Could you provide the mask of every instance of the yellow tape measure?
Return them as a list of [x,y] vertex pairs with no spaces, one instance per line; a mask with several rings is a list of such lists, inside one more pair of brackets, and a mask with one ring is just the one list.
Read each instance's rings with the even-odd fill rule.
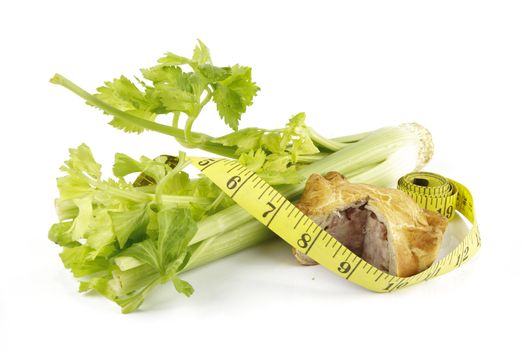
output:
[[454,186],[453,182],[442,176],[437,174],[426,172],[414,172],[406,175],[399,179],[398,184],[398,188],[408,194],[418,203],[420,207],[439,212],[450,220],[454,217],[458,193],[457,186]]
[[475,218],[472,196],[468,189],[457,182],[429,173],[412,173],[400,179],[400,188],[410,194],[421,205],[429,209],[439,210],[450,218],[456,210],[463,214],[472,224],[470,231],[460,244],[449,254],[423,272],[410,277],[397,277],[379,270],[353,253],[311,220],[276,190],[251,171],[242,166],[235,160],[204,158],[192,158],[193,164],[205,175],[251,215],[295,248],[338,275],[373,291],[380,292],[389,292],[433,278],[458,268],[476,253],[481,244],[478,227]]

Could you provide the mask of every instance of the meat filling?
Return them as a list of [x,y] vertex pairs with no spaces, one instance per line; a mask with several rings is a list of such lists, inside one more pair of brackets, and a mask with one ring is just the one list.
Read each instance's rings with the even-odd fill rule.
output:
[[387,231],[385,226],[377,217],[373,212],[365,208],[366,203],[358,207],[350,208],[339,212],[331,217],[325,230],[329,233],[346,247],[369,263],[377,268],[387,272],[389,271],[389,261]]

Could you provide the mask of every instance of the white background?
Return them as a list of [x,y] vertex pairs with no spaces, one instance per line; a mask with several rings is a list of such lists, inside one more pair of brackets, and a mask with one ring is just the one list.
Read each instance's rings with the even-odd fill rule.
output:
[[[157,349],[194,348],[289,348],[457,348],[461,346],[511,348],[523,347],[523,253],[525,243],[522,220],[523,176],[523,119],[525,115],[525,8],[521,1],[319,1],[315,2],[149,1],[13,1],[0,4],[1,187],[0,280],[0,349],[52,348],[56,349],[129,348]],[[58,71],[92,92],[102,82],[121,74],[134,75],[139,68],[151,66],[166,50],[189,55],[198,37],[209,46],[215,63],[222,65],[237,63],[253,66],[253,76],[262,90],[240,125],[280,128],[292,114],[305,110],[310,125],[329,137],[415,121],[427,127],[434,136],[436,153],[428,168],[467,184],[475,196],[483,243],[480,253],[459,270],[422,284],[390,294],[375,294],[353,285],[319,267],[305,268],[295,265],[285,244],[275,240],[184,275],[197,290],[190,299],[177,294],[170,285],[158,288],[137,313],[123,316],[115,305],[98,296],[78,295],[76,282],[60,263],[59,247],[47,240],[47,229],[56,219],[53,206],[59,165],[67,158],[67,149],[86,141],[108,175],[114,152],[125,152],[133,156],[177,152],[178,146],[171,138],[156,134],[128,135],[105,124],[108,119],[64,89],[47,82]],[[194,128],[217,135],[228,132],[211,107],[201,117]]]

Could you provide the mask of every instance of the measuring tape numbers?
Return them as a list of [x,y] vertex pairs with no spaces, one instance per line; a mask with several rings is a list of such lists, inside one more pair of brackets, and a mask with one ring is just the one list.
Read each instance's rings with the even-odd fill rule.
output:
[[438,211],[450,219],[457,209],[472,225],[470,231],[454,250],[424,271],[410,277],[399,277],[391,275],[376,268],[352,252],[315,223],[276,190],[252,171],[239,164],[237,160],[192,157],[192,163],[196,167],[246,211],[297,250],[305,254],[326,268],[344,278],[372,291],[381,292],[389,292],[421,282],[446,273],[459,267],[479,250],[481,243],[478,227],[475,217],[472,195],[466,187],[456,182],[431,173],[410,173],[399,180],[398,187],[414,198],[419,205],[430,210]]

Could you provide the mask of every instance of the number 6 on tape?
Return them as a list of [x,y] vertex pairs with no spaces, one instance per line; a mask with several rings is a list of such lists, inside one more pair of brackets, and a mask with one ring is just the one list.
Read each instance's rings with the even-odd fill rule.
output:
[[247,169],[234,160],[191,157],[193,164],[205,175],[245,210],[296,249],[304,253],[323,266],[342,277],[373,291],[380,292],[389,292],[424,281],[456,269],[477,252],[481,244],[478,227],[476,223],[472,197],[468,189],[459,183],[450,180],[457,191],[456,198],[456,210],[463,214],[472,224],[470,231],[460,244],[450,253],[442,259],[424,271],[410,277],[399,277],[388,274],[376,268],[353,253],[316,224],[271,186],[265,182],[252,171]]

